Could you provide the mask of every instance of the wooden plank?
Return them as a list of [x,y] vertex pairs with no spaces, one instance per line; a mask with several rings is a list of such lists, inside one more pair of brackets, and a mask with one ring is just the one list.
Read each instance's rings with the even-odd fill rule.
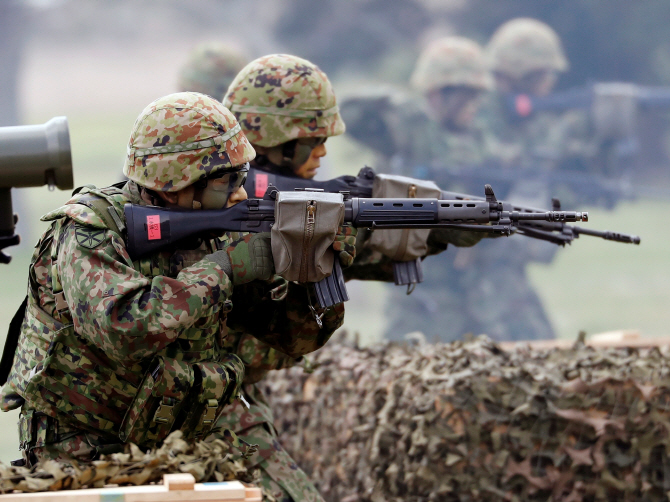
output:
[[194,490],[195,484],[195,479],[192,474],[184,473],[178,473],[174,474],[170,474],[164,475],[163,480],[164,485],[168,491],[181,490]]
[[[32,493],[23,493],[0,495],[0,502],[65,502],[71,500],[75,502],[211,502],[218,501],[241,502],[259,502],[263,499],[259,488],[248,488],[238,481],[215,483],[194,484],[191,489],[173,489],[179,486],[188,486],[188,478],[176,479],[177,483],[167,482],[169,484],[96,489],[70,490]],[[167,489],[170,485],[174,486],[172,490]]]

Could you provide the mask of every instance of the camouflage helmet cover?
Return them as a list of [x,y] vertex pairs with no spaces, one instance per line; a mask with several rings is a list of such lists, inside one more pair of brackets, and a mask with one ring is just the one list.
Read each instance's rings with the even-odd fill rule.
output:
[[245,136],[233,114],[220,103],[207,95],[192,92],[173,93],[156,100],[145,108],[135,122],[129,141],[124,173],[129,179],[144,187],[158,191],[176,192],[205,177],[220,171],[231,170],[252,160],[255,156],[255,151]]
[[345,126],[341,118],[333,88],[325,73],[309,61],[292,55],[275,54],[262,57],[251,62],[237,75],[223,101],[225,106],[231,109],[238,119],[243,130],[252,144],[264,147],[273,147],[298,138],[319,137],[327,137],[344,134]]
[[178,87],[180,91],[189,91],[198,92],[209,95],[220,101],[227,91],[230,84],[238,73],[244,67],[248,60],[240,51],[230,46],[216,42],[208,42],[199,45],[192,51],[187,62],[180,71],[178,81]]
[[414,88],[423,92],[450,86],[462,86],[482,90],[493,90],[493,82],[481,46],[474,41],[463,37],[452,36],[436,40],[428,45],[422,52],[418,60],[410,82]]
[[509,21],[500,26],[493,35],[487,47],[487,54],[490,66],[492,70],[514,78],[521,78],[531,72],[541,70],[565,71],[568,67],[568,62],[565,56],[560,39],[554,30],[546,24],[538,20],[527,18],[518,18]]

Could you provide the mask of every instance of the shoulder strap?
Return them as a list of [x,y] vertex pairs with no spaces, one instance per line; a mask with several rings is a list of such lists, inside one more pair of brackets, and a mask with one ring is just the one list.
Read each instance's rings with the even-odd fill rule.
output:
[[125,226],[111,203],[104,198],[91,194],[86,194],[76,202],[85,205],[95,212],[96,215],[104,222],[106,227],[121,236],[123,231],[125,230]]
[[11,370],[21,330],[21,326],[25,316],[27,305],[28,297],[27,294],[11,321],[9,327],[1,360],[0,361],[0,385],[4,385],[6,383]]

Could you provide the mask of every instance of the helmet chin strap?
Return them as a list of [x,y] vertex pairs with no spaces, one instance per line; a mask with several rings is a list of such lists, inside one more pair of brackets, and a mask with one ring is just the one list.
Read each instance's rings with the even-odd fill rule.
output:
[[310,157],[313,147],[299,143],[295,139],[286,143],[281,144],[274,147],[267,148],[265,156],[271,163],[281,167],[290,169],[293,172],[297,171]]

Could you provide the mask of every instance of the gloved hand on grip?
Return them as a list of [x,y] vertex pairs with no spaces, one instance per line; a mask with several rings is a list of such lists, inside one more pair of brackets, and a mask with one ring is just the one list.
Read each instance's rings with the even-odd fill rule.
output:
[[270,280],[275,272],[271,246],[271,239],[269,231],[264,233],[250,234],[233,241],[225,248],[206,256],[220,265],[231,280],[235,287],[256,280]]
[[339,226],[335,239],[332,245],[333,249],[338,255],[341,264],[343,268],[349,267],[353,264],[356,254],[356,242],[357,230],[355,227],[347,226]]

